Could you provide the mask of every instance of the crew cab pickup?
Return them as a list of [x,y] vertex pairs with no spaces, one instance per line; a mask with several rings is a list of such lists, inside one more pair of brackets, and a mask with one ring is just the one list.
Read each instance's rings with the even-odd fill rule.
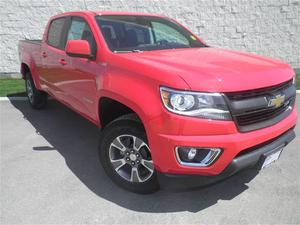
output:
[[297,117],[295,106],[296,91],[295,86],[295,74],[290,66],[280,61],[257,55],[211,47],[204,43],[199,37],[177,22],[164,16],[139,13],[82,11],[59,14],[51,18],[46,27],[42,40],[23,40],[19,42],[19,56],[21,64],[21,72],[24,78],[29,102],[33,108],[40,109],[46,106],[47,96],[51,96],[91,121],[100,128],[99,157],[104,170],[115,183],[128,190],[139,193],[151,193],[162,187],[176,188],[195,187],[212,183],[230,176],[243,169],[251,167],[262,169],[278,159],[284,147],[295,138],[294,129]]

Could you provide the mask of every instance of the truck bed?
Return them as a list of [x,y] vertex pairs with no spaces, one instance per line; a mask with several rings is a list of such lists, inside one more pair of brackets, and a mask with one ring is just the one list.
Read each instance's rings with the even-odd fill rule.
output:
[[25,39],[27,40],[20,40],[18,46],[19,57],[20,61],[28,65],[34,64],[36,65],[40,65],[41,63],[41,52],[42,40],[31,40]]
[[23,39],[25,40],[20,40],[20,42],[25,42],[33,44],[39,44],[39,46],[42,42],[42,40],[40,39],[31,39],[33,40],[27,39]]

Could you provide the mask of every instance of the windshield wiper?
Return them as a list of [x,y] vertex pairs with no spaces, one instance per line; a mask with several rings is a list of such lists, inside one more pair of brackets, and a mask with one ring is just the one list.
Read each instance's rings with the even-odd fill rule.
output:
[[135,49],[131,50],[115,50],[112,52],[117,53],[127,53],[133,52],[137,53],[142,52],[144,51],[138,49]]
[[143,50],[135,49],[131,51],[139,53],[137,52],[143,52]]

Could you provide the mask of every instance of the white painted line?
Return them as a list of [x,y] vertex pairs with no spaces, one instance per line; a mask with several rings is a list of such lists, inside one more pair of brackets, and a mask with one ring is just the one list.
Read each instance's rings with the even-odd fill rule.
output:
[[18,101],[22,101],[27,100],[27,97],[0,97],[0,101],[9,101],[13,100],[16,101],[14,100]]

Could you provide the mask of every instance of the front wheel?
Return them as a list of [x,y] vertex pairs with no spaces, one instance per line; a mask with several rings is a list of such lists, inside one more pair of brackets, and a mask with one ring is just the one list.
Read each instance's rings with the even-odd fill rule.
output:
[[159,189],[156,173],[151,156],[151,152],[147,142],[146,134],[142,125],[136,121],[128,120],[116,120],[106,127],[102,133],[99,148],[100,160],[105,171],[110,178],[118,185],[130,191],[142,194],[153,193]]
[[45,107],[47,102],[47,94],[44,92],[40,91],[36,88],[30,73],[28,72],[26,75],[25,83],[26,91],[28,99],[29,102],[33,109],[41,109]]

